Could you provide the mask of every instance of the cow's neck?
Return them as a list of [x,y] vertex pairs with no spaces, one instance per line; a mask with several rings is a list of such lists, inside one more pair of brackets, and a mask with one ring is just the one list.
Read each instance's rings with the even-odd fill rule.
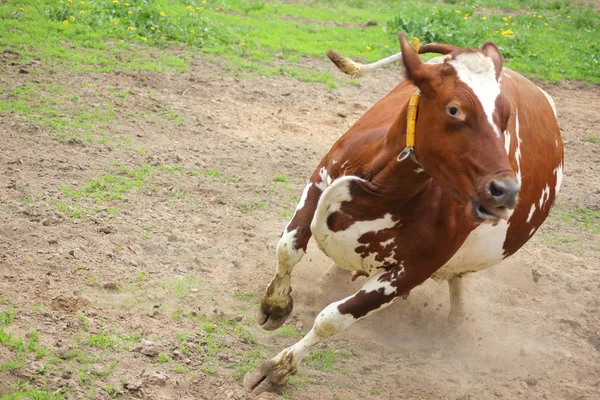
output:
[[406,146],[406,132],[407,106],[405,106],[396,120],[390,128],[383,142],[382,147],[374,163],[379,165],[378,172],[372,181],[377,186],[384,189],[389,188],[394,197],[401,197],[397,200],[403,200],[407,201],[414,198],[430,185],[432,181],[430,176],[424,171],[420,165],[415,162],[409,157],[402,161],[398,161],[398,156]]

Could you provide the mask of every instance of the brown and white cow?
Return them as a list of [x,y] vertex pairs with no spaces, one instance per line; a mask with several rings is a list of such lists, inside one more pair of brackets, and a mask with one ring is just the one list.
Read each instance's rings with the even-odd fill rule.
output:
[[[285,229],[277,246],[278,262],[275,275],[261,301],[257,322],[265,329],[272,330],[281,326],[293,309],[290,281],[292,269],[302,259],[312,234],[321,249],[340,267],[369,277],[359,291],[328,306],[319,313],[310,332],[301,340],[248,373],[243,385],[256,393],[277,389],[286,383],[310,348],[321,341],[340,332],[358,320],[391,304],[430,277],[448,281],[450,293],[450,320],[458,320],[463,314],[463,280],[465,275],[490,267],[514,253],[529,240],[548,215],[561,186],[563,166],[563,147],[553,101],[546,93],[520,74],[503,67],[500,51],[493,43],[485,43],[481,50],[462,49],[447,45],[429,44],[420,48],[419,53],[434,52],[446,55],[436,63],[424,63],[401,34],[401,57],[407,78],[360,118],[335,144],[318,166],[305,187],[295,213]],[[421,91],[412,147],[410,98]]]

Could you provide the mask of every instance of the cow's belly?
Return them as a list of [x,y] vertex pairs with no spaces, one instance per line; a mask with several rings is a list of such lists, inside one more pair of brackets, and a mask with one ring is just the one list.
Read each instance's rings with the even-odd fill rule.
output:
[[352,181],[362,179],[354,176],[346,176],[336,180],[325,190],[320,199],[311,226],[312,234],[320,249],[340,267],[351,271],[360,270],[364,271],[370,275],[378,268],[384,268],[397,262],[394,258],[396,246],[395,240],[387,237],[369,248],[365,248],[364,244],[359,242],[360,237],[367,233],[388,230],[396,226],[397,222],[393,221],[391,214],[384,214],[379,218],[367,221],[360,220],[360,216],[351,216],[358,220],[344,230],[333,232],[328,225],[328,217],[332,214],[339,211],[343,202],[352,202],[349,186]]
[[505,220],[501,220],[495,227],[490,224],[483,224],[479,226],[471,232],[463,244],[450,260],[433,274],[432,278],[438,280],[447,280],[457,276],[479,271],[492,266],[502,261],[505,257],[504,244],[507,235],[508,225]]

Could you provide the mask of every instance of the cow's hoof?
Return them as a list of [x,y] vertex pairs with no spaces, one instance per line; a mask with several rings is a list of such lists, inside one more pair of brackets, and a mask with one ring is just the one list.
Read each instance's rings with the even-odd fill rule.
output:
[[274,330],[283,325],[293,310],[293,298],[289,296],[284,307],[271,305],[264,298],[261,302],[257,317],[258,324],[265,330]]
[[296,368],[293,362],[293,357],[291,354],[287,356],[284,355],[279,361],[269,360],[261,364],[246,374],[243,381],[243,385],[246,390],[257,395],[264,392],[281,392],[287,383],[289,376],[296,373]]

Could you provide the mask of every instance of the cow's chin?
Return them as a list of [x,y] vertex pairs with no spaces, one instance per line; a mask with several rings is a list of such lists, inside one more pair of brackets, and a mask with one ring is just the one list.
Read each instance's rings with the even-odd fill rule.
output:
[[512,214],[512,210],[505,207],[490,207],[471,198],[470,197],[471,214],[477,223],[486,223],[494,225],[498,224],[502,220],[508,220]]

